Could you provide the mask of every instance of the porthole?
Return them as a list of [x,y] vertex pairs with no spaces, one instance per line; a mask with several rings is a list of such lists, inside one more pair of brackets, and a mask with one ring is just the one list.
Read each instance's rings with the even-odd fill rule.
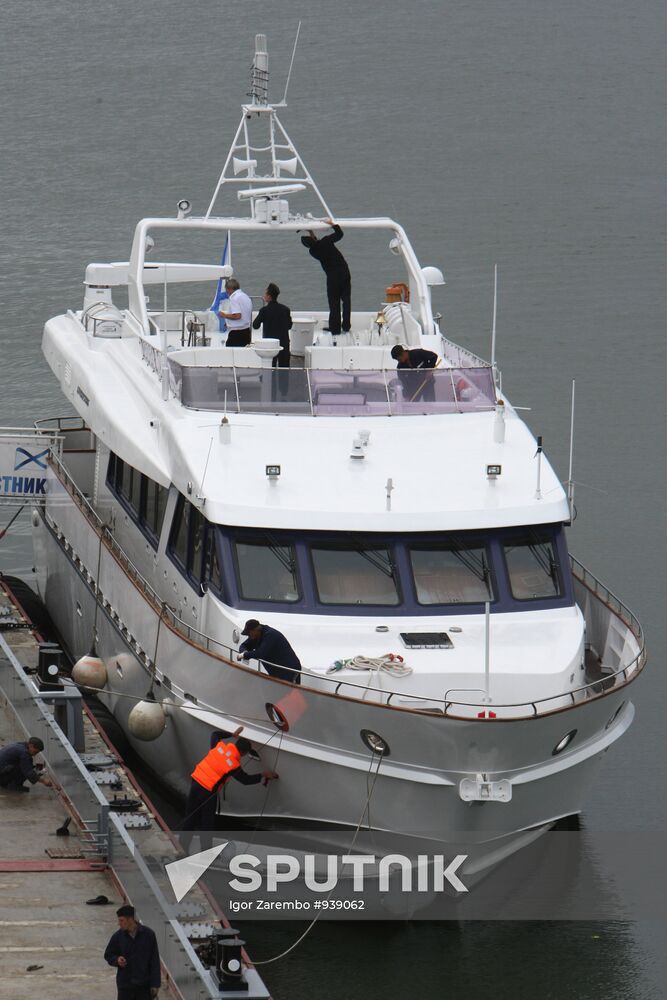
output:
[[385,739],[375,732],[363,728],[360,733],[361,738],[366,747],[376,754],[382,756],[388,756],[390,752],[389,746]]
[[553,756],[560,754],[568,747],[573,740],[578,730],[573,729],[561,738],[552,751]]
[[289,728],[289,724],[287,719],[283,712],[276,706],[270,703],[265,703],[265,709],[270,720],[280,731],[287,732]]
[[607,723],[604,729],[608,730],[614,723],[617,719],[621,713],[625,706],[625,702],[622,702],[618,707],[612,716]]

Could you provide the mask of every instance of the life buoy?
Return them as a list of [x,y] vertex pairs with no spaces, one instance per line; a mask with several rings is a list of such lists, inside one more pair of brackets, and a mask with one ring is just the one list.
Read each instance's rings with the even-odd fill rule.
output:
[[404,283],[394,283],[385,289],[386,300],[388,303],[405,302],[409,302],[410,298],[410,293],[408,285]]

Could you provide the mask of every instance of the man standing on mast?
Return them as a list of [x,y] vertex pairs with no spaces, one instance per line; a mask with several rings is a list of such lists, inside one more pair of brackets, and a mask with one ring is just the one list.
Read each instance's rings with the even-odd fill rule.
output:
[[[327,279],[327,294],[329,309],[329,331],[334,335],[350,332],[351,294],[351,277],[347,263],[335,244],[343,238],[343,230],[329,218],[325,218],[324,222],[333,227],[333,233],[318,239],[313,230],[309,230],[309,235],[300,237],[302,244],[307,247],[311,256],[320,262]],[[341,307],[342,309],[342,326],[341,323]]]

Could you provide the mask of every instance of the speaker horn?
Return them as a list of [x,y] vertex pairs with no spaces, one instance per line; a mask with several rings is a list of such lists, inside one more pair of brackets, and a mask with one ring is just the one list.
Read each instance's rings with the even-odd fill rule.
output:
[[293,176],[296,174],[298,163],[297,156],[286,160],[276,160],[276,166],[280,176],[280,172],[285,171]]
[[254,176],[254,172],[257,166],[257,159],[241,159],[234,156],[232,162],[234,174],[237,175],[242,172],[247,171],[250,177]]

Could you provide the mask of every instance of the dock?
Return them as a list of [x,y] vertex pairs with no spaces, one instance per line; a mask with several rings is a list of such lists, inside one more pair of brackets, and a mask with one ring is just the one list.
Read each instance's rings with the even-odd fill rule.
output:
[[[44,742],[43,758],[55,787],[34,784],[27,794],[0,789],[0,1000],[68,1000],[81,996],[112,1000],[116,997],[115,970],[103,960],[104,948],[117,926],[116,909],[126,901],[135,906],[138,919],[156,932],[162,963],[161,1000],[232,1000],[236,997],[269,1000],[269,992],[243,950],[243,988],[221,988],[219,970],[204,963],[196,948],[220,935],[233,940],[231,925],[203,884],[198,884],[177,904],[164,866],[182,857],[179,845],[84,705],[77,687],[65,677],[57,689],[45,689],[37,674],[41,639],[6,586],[0,579],[0,745],[37,736]],[[106,896],[110,903],[92,905],[86,901]]]

